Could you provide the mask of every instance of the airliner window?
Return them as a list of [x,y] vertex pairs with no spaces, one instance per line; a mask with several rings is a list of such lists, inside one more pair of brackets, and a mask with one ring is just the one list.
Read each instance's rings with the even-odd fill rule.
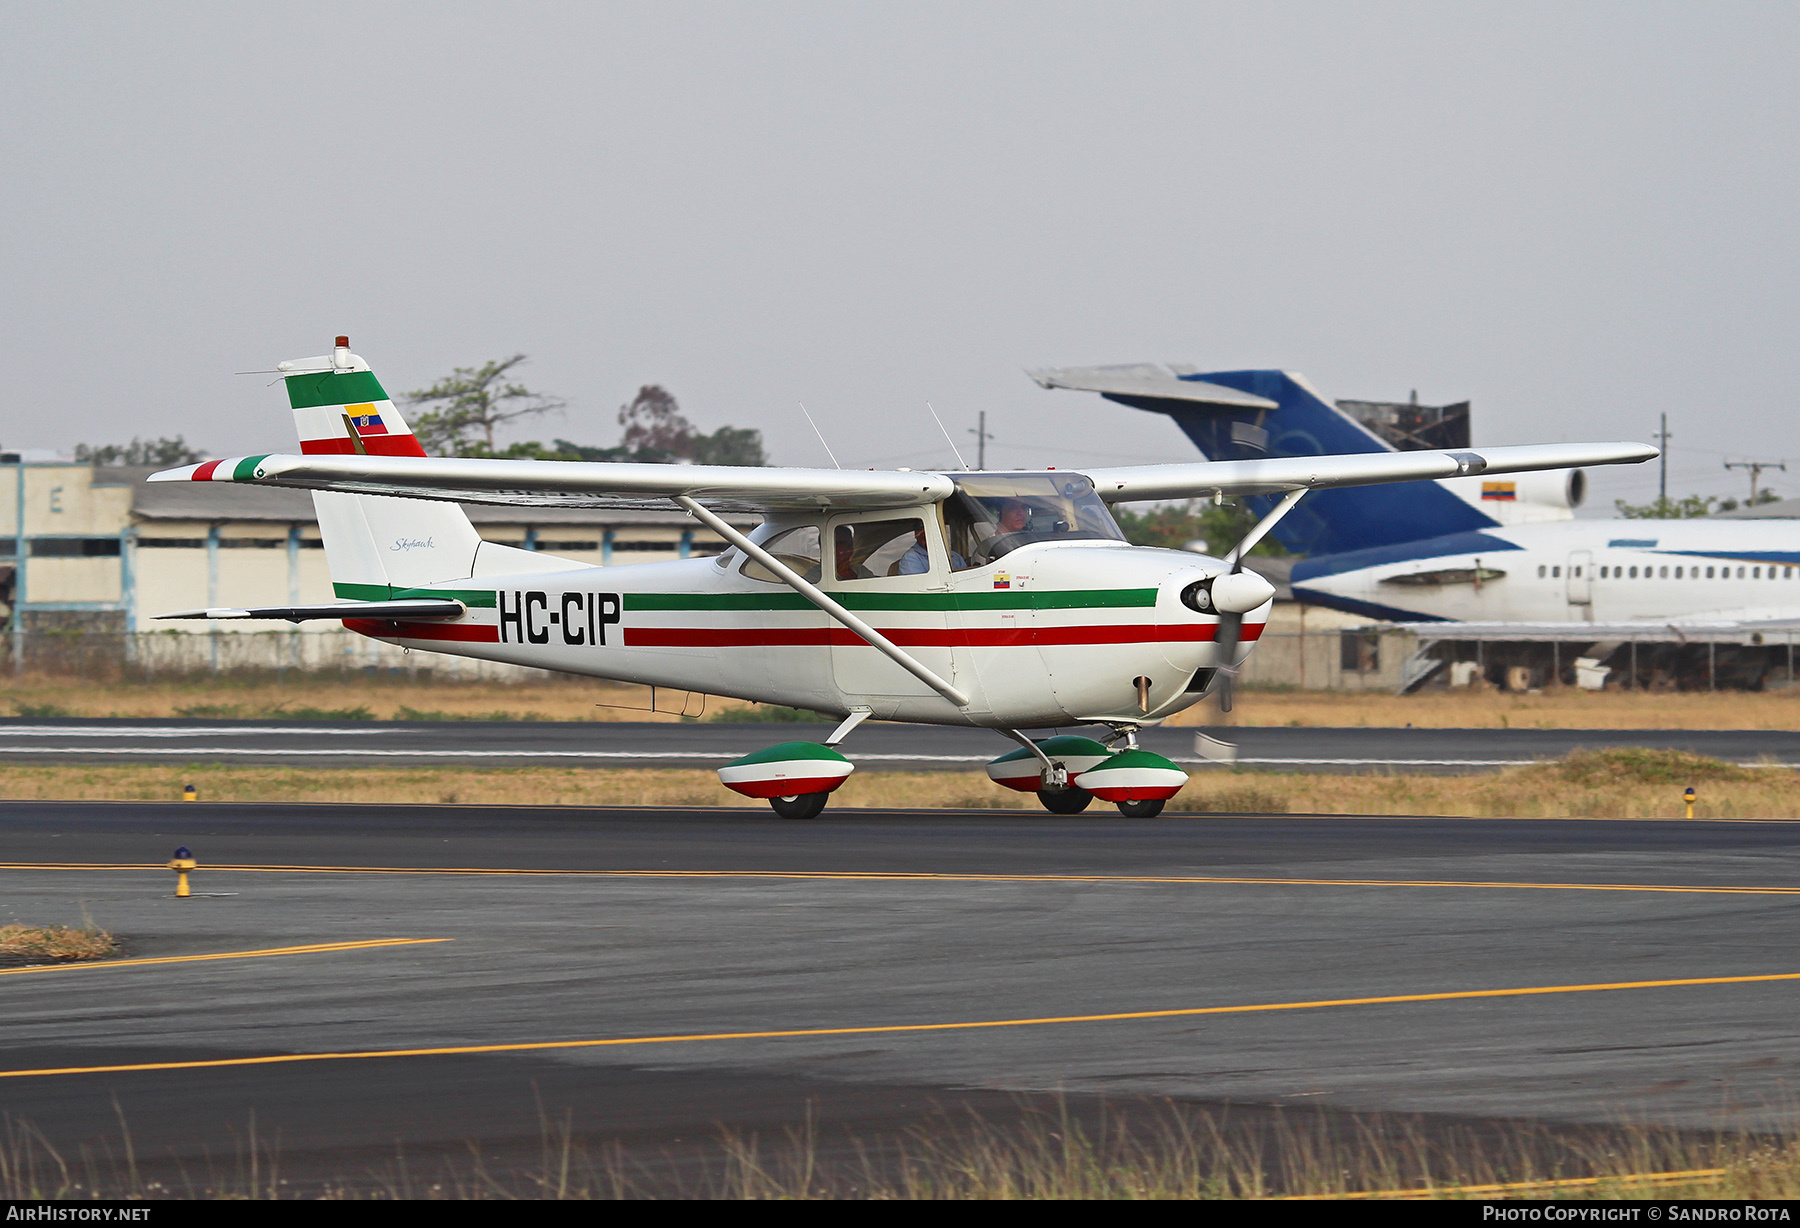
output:
[[1021,546],[1044,541],[1096,540],[1123,541],[1124,536],[1087,478],[1074,474],[1024,474],[966,475],[955,478],[956,492],[944,505],[954,570],[988,565]]
[[[809,582],[817,582],[820,577],[820,535],[817,526],[808,525],[791,529],[776,535],[761,544],[763,549]],[[752,559],[745,563],[741,574],[748,578],[761,581],[779,583],[784,581],[756,560]]]

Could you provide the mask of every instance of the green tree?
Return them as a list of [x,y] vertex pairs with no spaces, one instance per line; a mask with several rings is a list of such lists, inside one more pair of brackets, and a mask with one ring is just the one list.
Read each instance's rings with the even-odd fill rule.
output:
[[413,406],[438,406],[419,415],[411,426],[426,452],[439,455],[497,455],[494,436],[496,428],[507,422],[564,408],[566,402],[506,380],[508,373],[527,360],[521,353],[507,359],[491,361],[478,368],[460,368],[431,387],[405,394],[406,400]]
[[[1189,542],[1204,541],[1206,552],[1219,557],[1229,550],[1250,531],[1259,518],[1243,501],[1215,504],[1205,501],[1189,501],[1149,507],[1139,513],[1121,505],[1113,508],[1114,517],[1132,544],[1182,550]],[[1282,557],[1288,553],[1273,536],[1267,536],[1250,551],[1251,556]]]
[[725,426],[710,434],[700,433],[683,414],[675,397],[659,384],[642,386],[632,401],[621,407],[617,420],[624,429],[620,449],[629,454],[629,459],[690,460],[696,464],[754,466],[768,464],[760,430]]
[[194,463],[206,459],[202,453],[187,445],[182,436],[148,440],[141,440],[134,437],[128,445],[106,445],[92,446],[78,443],[74,450],[74,460],[100,466],[174,466]]
[[1716,510],[1728,510],[1737,506],[1736,501],[1728,501],[1728,506],[1715,510],[1714,505],[1719,502],[1718,497],[1694,494],[1678,501],[1663,497],[1643,505],[1632,505],[1621,499],[1615,501],[1615,507],[1620,517],[1627,519],[1684,519],[1708,516]]
[[690,455],[696,464],[740,466],[763,466],[768,464],[760,430],[725,426],[709,435],[695,435]]

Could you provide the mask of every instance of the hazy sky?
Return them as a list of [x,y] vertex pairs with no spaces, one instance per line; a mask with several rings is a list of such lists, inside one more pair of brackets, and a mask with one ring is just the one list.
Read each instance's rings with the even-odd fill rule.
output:
[[[1638,438],[1671,416],[1671,492],[1743,493],[1724,459],[1795,457],[1775,487],[1800,494],[1795,196],[1800,5],[1003,3],[259,4],[6,4],[0,11],[0,154],[5,158],[0,346],[12,383],[0,442],[48,449],[178,432],[218,455],[293,447],[284,396],[245,370],[323,351],[344,332],[395,394],[493,357],[529,353],[528,383],[569,399],[569,412],[514,435],[614,443],[616,408],[646,381],[667,385],[698,424],[761,427],[779,464],[826,463],[794,404],[807,403],[845,464],[943,466],[949,454],[923,406],[931,400],[959,435],[987,410],[993,465],[1185,460],[1193,449],[1166,419],[1029,383],[1021,368],[1140,360],[1299,370],[1335,397],[1474,401],[1477,443]],[[1654,495],[1655,467],[1597,472],[1595,504]]]

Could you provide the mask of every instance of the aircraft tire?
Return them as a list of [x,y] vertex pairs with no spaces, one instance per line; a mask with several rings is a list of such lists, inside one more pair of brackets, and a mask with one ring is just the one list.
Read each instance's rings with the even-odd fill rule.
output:
[[1165,799],[1143,799],[1139,800],[1117,802],[1117,806],[1123,817],[1135,819],[1154,818],[1162,812],[1166,804]]
[[1036,794],[1045,809],[1055,814],[1070,815],[1079,813],[1086,809],[1093,800],[1093,794],[1077,787],[1070,786],[1058,791],[1040,791]]
[[808,820],[816,817],[825,809],[830,793],[820,792],[785,798],[777,797],[768,799],[778,817],[791,820]]

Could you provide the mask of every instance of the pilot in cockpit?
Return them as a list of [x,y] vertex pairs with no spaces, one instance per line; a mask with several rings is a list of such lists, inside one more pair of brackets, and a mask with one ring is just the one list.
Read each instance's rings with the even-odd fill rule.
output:
[[853,532],[849,526],[840,526],[835,533],[835,548],[836,578],[841,581],[873,578],[873,574],[868,568],[857,563],[854,557],[855,552]]
[[[925,530],[921,523],[914,533],[914,544],[899,560],[895,574],[902,575],[915,575],[927,573],[930,569],[929,555]],[[951,570],[964,570],[967,565],[962,556],[954,551],[950,551]]]

